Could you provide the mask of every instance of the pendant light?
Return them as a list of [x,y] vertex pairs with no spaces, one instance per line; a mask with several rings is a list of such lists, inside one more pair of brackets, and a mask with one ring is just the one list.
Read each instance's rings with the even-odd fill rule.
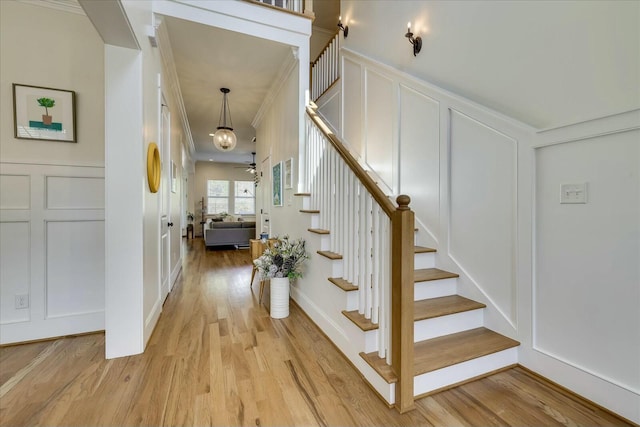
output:
[[[220,90],[223,94],[223,101],[220,113],[219,124],[217,130],[213,135],[213,143],[217,149],[224,152],[231,151],[235,148],[237,142],[237,138],[233,130],[229,106],[227,99],[227,95],[231,90],[227,88],[220,88]],[[227,115],[229,118],[229,125],[227,125]]]

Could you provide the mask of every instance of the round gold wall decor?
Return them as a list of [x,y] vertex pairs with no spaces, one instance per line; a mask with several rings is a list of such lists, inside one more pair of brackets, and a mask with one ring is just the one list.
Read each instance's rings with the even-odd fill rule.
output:
[[160,155],[158,147],[155,143],[151,142],[148,147],[147,158],[147,171],[148,183],[150,191],[154,193],[158,192],[159,187],[161,178],[161,166]]

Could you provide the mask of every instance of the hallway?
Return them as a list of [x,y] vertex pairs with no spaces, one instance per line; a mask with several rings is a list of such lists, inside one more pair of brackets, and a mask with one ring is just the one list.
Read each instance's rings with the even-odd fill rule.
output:
[[104,361],[104,334],[95,334],[0,348],[0,426],[36,425],[185,425],[276,425],[401,426],[408,425],[627,425],[621,420],[533,376],[524,369],[515,368],[418,401],[416,410],[403,415],[388,409],[325,337],[293,303],[289,319],[271,320],[265,307],[257,302],[258,280],[249,288],[251,269],[248,250],[205,250],[201,239],[185,240],[185,259],[182,272],[165,303],[161,318],[144,354]]

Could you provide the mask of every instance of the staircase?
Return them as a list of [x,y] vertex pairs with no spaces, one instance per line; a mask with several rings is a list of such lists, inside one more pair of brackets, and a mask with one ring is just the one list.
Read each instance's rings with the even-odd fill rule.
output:
[[[323,123],[309,111],[315,124],[310,124],[310,139],[313,150],[310,157],[318,159],[317,166],[310,163],[306,168],[310,192],[296,194],[303,199],[300,214],[309,217],[309,239],[318,239],[312,246],[316,248],[322,272],[330,286],[336,286],[346,297],[341,311],[352,346],[359,346],[356,352],[365,363],[360,370],[369,383],[386,400],[402,413],[413,408],[413,399],[483,376],[516,364],[518,342],[484,327],[485,304],[457,295],[458,274],[436,268],[436,249],[418,246],[410,247],[416,239],[412,212],[408,209],[409,197],[398,197],[398,206],[391,206],[366,181],[366,175],[331,133],[318,136]],[[346,165],[352,169],[356,178],[348,176]],[[332,145],[339,154],[329,150]]]

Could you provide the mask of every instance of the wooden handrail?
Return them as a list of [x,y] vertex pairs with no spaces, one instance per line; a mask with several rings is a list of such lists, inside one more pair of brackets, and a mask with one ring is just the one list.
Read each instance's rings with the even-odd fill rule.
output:
[[312,68],[318,61],[325,51],[330,45],[334,40],[337,34],[338,36],[339,32],[339,28],[336,32],[329,40],[322,49],[318,55],[315,60],[310,63],[311,67]]
[[396,207],[382,191],[368,174],[334,134],[318,116],[316,112],[311,107],[307,106],[307,113],[316,125],[323,133],[345,162],[371,195],[375,201],[379,204],[387,216],[391,218],[396,209]]
[[390,306],[391,328],[391,367],[398,379],[395,390],[395,407],[401,414],[415,408],[413,395],[414,387],[414,286],[414,233],[415,219],[414,212],[409,208],[410,198],[405,195],[398,196],[396,200],[398,207],[394,205],[319,116],[314,109],[308,106],[307,113],[318,128],[322,132],[372,197],[391,220],[391,302]]

